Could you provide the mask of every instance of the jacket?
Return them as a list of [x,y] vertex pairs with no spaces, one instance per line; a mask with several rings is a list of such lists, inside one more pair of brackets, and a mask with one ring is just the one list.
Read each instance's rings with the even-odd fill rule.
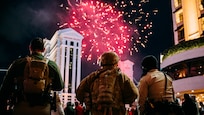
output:
[[[22,84],[24,73],[24,69],[27,62],[27,59],[25,58],[20,58],[13,61],[13,62],[8,69],[8,70],[5,76],[2,84],[0,88],[0,100],[1,102],[5,102],[11,94],[15,89],[14,87],[18,86],[17,90],[22,90],[23,82]],[[62,90],[64,86],[60,72],[58,67],[54,61],[49,60],[48,62],[49,72],[49,78],[53,79],[52,80],[52,83],[51,90],[58,91]],[[34,114],[32,115],[41,114],[38,112],[39,113],[33,112],[37,110],[38,111],[42,110],[41,113],[42,113],[45,115],[46,115],[45,113],[49,112],[50,115],[50,110],[48,110],[50,105],[48,103],[46,106],[42,107],[36,107],[30,108],[26,102],[22,101],[24,99],[19,99],[20,103],[19,101],[18,104],[15,105],[15,109],[13,110],[19,110],[18,112],[19,112],[22,114],[27,115],[23,113],[20,112],[26,111],[24,112],[28,111],[30,115]],[[40,60],[44,59],[44,56],[42,54],[38,53],[34,53],[30,56],[36,59],[40,59]],[[5,109],[5,105],[1,104],[2,108],[1,106],[1,111],[3,111],[2,109]],[[23,106],[21,105],[26,106],[20,110],[21,108],[17,109],[18,107]],[[17,80],[17,82],[13,82],[16,80]],[[14,112],[15,114],[15,111]]]
[[[112,109],[112,114],[115,115],[125,115],[126,110],[125,108],[125,104],[132,104],[138,96],[139,95],[138,90],[134,83],[128,78],[128,76],[123,73],[120,74],[122,75],[117,76],[116,81],[120,87],[120,89],[115,89],[115,97],[118,101],[118,103],[117,103],[120,107],[120,109]],[[92,115],[104,115],[104,111],[98,110],[92,105],[92,102],[91,97],[94,91],[93,92],[91,85],[92,87],[93,82],[97,79],[96,77],[99,72],[100,74],[100,70],[96,71],[95,71],[90,74],[82,80],[76,91],[76,97],[81,103],[85,102],[87,108],[89,108],[91,112]],[[87,102],[85,101],[89,100],[90,102],[87,103],[91,105],[88,105],[86,104]],[[120,72],[120,71],[121,70],[117,71]],[[90,108],[88,107],[90,106]],[[88,98],[90,99],[87,99]]]
[[143,78],[141,78],[138,86],[140,95],[138,101],[140,114],[143,115],[143,114],[145,107],[145,102],[147,99],[150,100],[158,101],[167,100],[171,102],[175,101],[174,100],[173,89],[172,83],[172,79],[167,75],[166,74],[167,79],[167,83],[166,90],[165,89],[165,78],[164,73],[160,71],[157,69],[152,69],[145,75],[141,77]]

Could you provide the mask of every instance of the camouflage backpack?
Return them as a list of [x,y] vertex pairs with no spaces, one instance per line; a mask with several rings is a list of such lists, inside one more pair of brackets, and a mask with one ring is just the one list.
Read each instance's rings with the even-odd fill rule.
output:
[[118,85],[116,82],[117,77],[122,73],[118,72],[118,69],[113,69],[111,70],[107,70],[104,72],[100,73],[94,81],[92,88],[93,88],[92,98],[92,102],[93,106],[97,106],[95,107],[100,110],[101,109],[113,107],[116,107],[117,105],[117,100],[115,95],[116,93],[116,88],[120,89]]
[[49,72],[48,64],[47,64],[49,60],[47,59],[40,60],[34,59],[30,57],[26,57],[27,59],[27,63],[24,70],[24,76],[23,87],[24,87],[23,89],[25,94],[38,94],[43,93],[46,89],[50,82],[50,80],[48,76]]

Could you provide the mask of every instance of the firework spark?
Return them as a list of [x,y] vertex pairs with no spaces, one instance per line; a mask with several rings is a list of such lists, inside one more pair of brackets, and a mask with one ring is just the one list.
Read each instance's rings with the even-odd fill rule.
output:
[[67,26],[72,28],[81,33],[84,37],[82,45],[82,55],[85,59],[90,60],[98,58],[101,53],[105,51],[109,51],[111,50],[117,52],[121,56],[127,52],[131,55],[135,52],[139,52],[138,48],[141,47],[145,48],[148,41],[148,37],[152,35],[152,24],[151,17],[157,14],[158,10],[149,10],[149,5],[148,7],[149,0],[140,0],[142,1],[130,0],[126,1],[122,0],[111,0],[111,2],[108,0],[94,1],[87,0],[87,2],[84,1],[74,5],[71,5],[68,9],[67,7],[69,16],[67,18],[64,24],[61,25],[62,27]]
[[145,47],[145,45],[148,41],[148,38],[153,34],[152,30],[152,26],[153,22],[152,21],[152,17],[156,15],[158,11],[158,10],[151,8],[149,4],[149,0],[139,0],[141,1],[133,0],[117,0],[114,2],[114,6],[122,11],[125,22],[129,23],[130,27],[135,26],[137,29],[133,31],[137,33],[135,34],[138,35],[139,33],[139,37],[135,37],[133,34],[132,40],[134,43],[133,47],[138,47],[138,45]]
[[69,10],[69,19],[67,19],[67,22],[68,26],[74,29],[83,35],[84,37],[82,48],[82,56],[83,56],[88,60],[92,60],[95,55],[97,59],[101,53],[105,51],[114,51],[118,53],[120,55],[125,54],[123,53],[127,51],[129,52],[133,49],[129,48],[131,47],[131,42],[130,38],[134,32],[134,30],[125,23],[123,19],[123,14],[112,6],[106,3],[101,2],[97,1],[92,1],[90,2],[85,2],[78,5]]
[[117,0],[114,2],[114,6],[122,11],[125,22],[129,23],[130,27],[135,26],[137,29],[133,32],[137,32],[136,33],[137,36],[139,32],[139,37],[133,37],[133,41],[136,41],[134,47],[140,45],[143,47],[145,47],[145,45],[148,41],[148,39],[152,34],[152,26],[153,22],[152,21],[152,17],[156,15],[158,11],[159,10],[154,9],[149,3],[149,0],[139,0],[141,1],[133,0]]

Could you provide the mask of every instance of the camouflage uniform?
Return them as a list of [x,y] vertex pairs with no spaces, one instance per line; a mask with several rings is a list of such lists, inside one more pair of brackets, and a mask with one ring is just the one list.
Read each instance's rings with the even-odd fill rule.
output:
[[[115,103],[111,109],[112,109],[112,114],[115,115],[125,115],[126,111],[125,106],[125,104],[129,104],[133,103],[138,96],[138,90],[134,83],[128,78],[128,76],[121,72],[119,68],[117,68],[118,70],[117,72],[122,74],[118,76],[117,76],[116,80],[115,85],[114,95]],[[100,110],[96,104],[94,102],[95,95],[93,89],[93,82],[98,80],[97,75],[102,72],[100,71],[104,71],[107,69],[101,69],[97,71],[95,71],[93,72],[83,79],[80,84],[76,91],[76,98],[82,103],[83,101],[86,105],[87,109],[89,109],[90,110],[92,115],[104,115],[104,109]]]

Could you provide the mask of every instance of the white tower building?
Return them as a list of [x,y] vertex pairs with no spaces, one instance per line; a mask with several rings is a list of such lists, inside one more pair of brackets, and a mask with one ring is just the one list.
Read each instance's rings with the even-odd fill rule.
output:
[[45,56],[46,56],[50,59],[56,62],[60,69],[62,76],[62,80],[64,81],[65,85],[64,89],[60,93],[60,98],[65,106],[68,101],[73,103],[75,100],[75,90],[79,84],[81,80],[81,48],[83,36],[74,30],[70,28],[65,28],[67,29],[63,29],[56,31],[51,40],[47,40],[50,42],[46,42],[45,47],[46,47]]
[[133,82],[133,67],[134,63],[133,62],[129,60],[124,60],[126,61],[120,61],[119,63],[119,67],[120,67],[122,72],[124,72]]

